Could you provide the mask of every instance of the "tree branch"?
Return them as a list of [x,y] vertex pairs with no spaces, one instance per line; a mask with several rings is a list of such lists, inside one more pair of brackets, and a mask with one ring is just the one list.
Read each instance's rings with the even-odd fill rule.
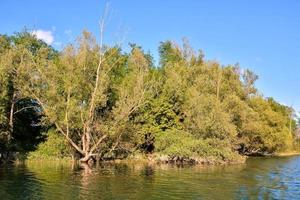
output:
[[[65,133],[61,127],[60,127],[58,123],[55,123],[55,125],[58,130],[67,140],[75,149],[83,155],[85,154],[81,148],[66,134]],[[45,113],[47,113],[47,111],[42,102],[35,94],[33,94],[34,98],[38,101],[40,106],[42,107]]]
[[37,106],[26,106],[28,107],[24,107],[14,112],[13,114],[16,114],[26,109],[33,108],[37,108]]
[[92,154],[95,150],[106,137],[107,139],[107,135],[103,135],[97,142],[97,143],[92,146],[92,148],[91,148],[89,153]]

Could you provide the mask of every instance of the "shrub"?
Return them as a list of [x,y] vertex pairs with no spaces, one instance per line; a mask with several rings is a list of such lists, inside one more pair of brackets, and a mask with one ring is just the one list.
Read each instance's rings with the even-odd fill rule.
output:
[[30,153],[29,154],[28,158],[31,159],[60,159],[62,158],[71,157],[71,149],[63,137],[56,132],[55,130],[51,129],[46,133],[47,137],[46,141],[38,145],[38,146],[37,150]]
[[168,131],[157,133],[155,140],[155,146],[156,152],[160,153],[165,154],[172,157],[177,156],[182,157],[186,157],[193,158],[191,157],[202,158],[207,158],[212,160],[227,161],[233,161],[241,156],[231,150],[230,146],[227,142],[223,140],[213,139],[198,139],[194,137],[189,133],[179,130],[168,130]]

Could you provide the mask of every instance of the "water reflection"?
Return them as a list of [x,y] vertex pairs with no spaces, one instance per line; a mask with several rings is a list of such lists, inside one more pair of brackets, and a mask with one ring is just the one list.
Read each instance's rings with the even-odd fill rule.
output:
[[22,169],[17,169],[11,166],[7,166],[7,167],[1,169],[0,176],[0,184],[1,188],[0,191],[0,195],[1,199],[36,199],[36,197],[41,196],[42,196],[42,184],[35,177],[26,167],[22,166]]
[[86,165],[59,164],[49,163],[32,163],[25,165],[5,167],[0,169],[0,198],[3,199],[223,199],[300,199],[300,157],[291,157],[287,158],[258,158],[250,159],[247,163],[243,165],[210,167],[157,165],[144,163],[104,163],[92,168]]

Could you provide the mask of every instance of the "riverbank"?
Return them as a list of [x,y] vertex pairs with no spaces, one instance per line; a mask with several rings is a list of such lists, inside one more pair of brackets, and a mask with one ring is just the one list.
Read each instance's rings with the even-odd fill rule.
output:
[[295,152],[291,151],[293,152],[282,152],[273,154],[272,156],[277,157],[282,157],[295,156],[299,156],[300,154],[300,152],[298,151],[293,151]]
[[[180,164],[181,165],[197,165],[201,166],[216,165],[228,165],[243,164],[252,156],[238,156],[233,159],[229,160],[225,160],[213,158],[209,158],[191,157],[170,156],[159,154],[151,154],[147,155],[141,154],[135,154],[123,159],[117,158],[119,159],[105,159],[100,161],[99,163],[139,163],[161,164],[174,165]],[[66,158],[32,158],[24,160],[16,160],[15,162],[16,164],[25,163],[56,163],[60,164],[75,163],[79,163],[79,161],[68,157]],[[262,157],[283,157],[296,156],[300,156],[300,152],[296,151],[292,151],[290,152],[281,152],[265,155]],[[93,164],[97,164],[96,162]]]
[[[200,157],[189,157],[171,156],[159,154],[151,154],[147,155],[143,154],[134,154],[136,155],[131,155],[126,158],[120,159],[104,159],[97,163],[98,162],[88,163],[91,165],[96,165],[100,163],[128,163],[126,162],[135,163],[147,163],[151,164],[184,165],[197,165],[201,166],[214,165],[223,165],[242,164],[246,162],[247,157],[238,155],[231,159],[224,159],[224,160],[213,157],[202,158]],[[24,160],[17,160],[15,163],[19,164],[20,163],[64,163],[62,164],[69,163],[80,163],[80,160],[74,160],[71,158],[40,158],[31,158]]]

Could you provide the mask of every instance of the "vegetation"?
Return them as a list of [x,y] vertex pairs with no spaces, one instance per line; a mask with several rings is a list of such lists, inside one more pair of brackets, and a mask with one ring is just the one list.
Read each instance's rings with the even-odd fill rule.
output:
[[28,158],[31,160],[44,160],[42,159],[49,160],[56,160],[60,159],[69,158],[69,160],[72,156],[72,150],[64,138],[57,134],[55,130],[51,129],[47,132],[47,141],[41,142],[38,146],[36,151],[30,152]]
[[159,47],[160,59],[159,66],[155,66],[151,55],[135,44],[131,44],[131,51],[125,54],[119,46],[107,46],[97,42],[90,32],[84,31],[75,44],[70,44],[59,52],[27,32],[19,33],[12,36],[0,35],[0,153],[2,161],[11,159],[14,153],[35,151],[29,154],[29,158],[78,157],[83,163],[97,158],[106,159],[123,158],[136,152],[158,155],[167,155],[169,159],[178,158],[202,158],[230,162],[236,160],[241,155],[262,155],[291,149],[298,144],[294,135],[296,127],[292,108],[280,104],[271,98],[266,98],[258,93],[254,83],[258,77],[251,71],[242,69],[237,65],[224,66],[214,61],[205,60],[202,52],[196,53],[185,39],[182,47],[169,41],[162,42]]

